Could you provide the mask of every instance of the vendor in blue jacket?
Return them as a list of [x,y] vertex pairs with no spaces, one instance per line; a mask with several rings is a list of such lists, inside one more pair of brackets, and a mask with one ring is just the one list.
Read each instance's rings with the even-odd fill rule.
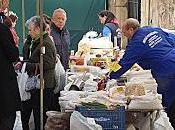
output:
[[145,27],[141,28],[139,23],[138,20],[132,18],[128,18],[123,24],[122,29],[123,34],[127,37],[129,41],[126,47],[125,53],[123,57],[119,62],[121,69],[120,69],[116,72],[111,72],[110,77],[111,79],[115,79],[118,78],[128,70],[136,63],[140,65],[143,69],[150,70],[158,85],[158,94],[162,94],[162,98],[163,106],[165,107],[171,122],[172,125],[175,129],[175,50],[174,46],[175,42],[175,35],[173,35],[163,31],[161,28]]

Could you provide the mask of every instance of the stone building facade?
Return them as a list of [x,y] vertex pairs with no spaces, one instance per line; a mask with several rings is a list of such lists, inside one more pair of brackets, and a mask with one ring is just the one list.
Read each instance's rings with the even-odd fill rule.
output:
[[[152,26],[165,28],[170,29],[175,29],[175,0],[141,0],[140,6],[141,8],[139,14],[140,14],[141,22],[141,26]],[[109,10],[113,12],[115,14],[119,21],[121,27],[123,21],[128,18],[128,1],[132,1],[130,0],[108,0],[108,4]],[[123,37],[123,48],[125,48],[125,44],[127,40],[127,39]],[[136,1],[138,0],[134,0]]]

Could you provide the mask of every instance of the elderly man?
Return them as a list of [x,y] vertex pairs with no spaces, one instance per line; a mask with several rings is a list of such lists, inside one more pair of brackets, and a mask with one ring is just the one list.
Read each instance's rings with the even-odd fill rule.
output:
[[52,18],[51,31],[51,36],[52,36],[57,50],[57,54],[61,55],[60,56],[60,60],[66,72],[66,69],[68,69],[69,55],[69,51],[70,37],[69,33],[65,26],[65,25],[67,18],[66,13],[63,9],[59,8],[60,9],[56,9],[53,14]]
[[158,85],[158,93],[162,94],[163,107],[164,106],[165,107],[171,122],[172,125],[175,129],[175,76],[175,54],[174,43],[172,42],[174,38],[174,36],[173,36],[159,28],[147,27],[140,28],[139,22],[136,19],[130,18],[124,22],[122,27],[122,31],[124,34],[129,40],[125,53],[123,57],[119,62],[119,63],[122,67],[117,72],[113,72],[110,74],[110,78],[117,78],[127,71],[130,67],[131,68],[134,63],[138,63],[143,69],[150,69]]
[[[3,17],[0,17],[1,18],[0,27],[0,70],[0,130],[12,130],[15,122],[16,115],[16,111],[20,109],[21,104],[20,103],[20,96],[16,77],[17,75],[14,70],[13,63],[14,62],[18,60],[19,56],[19,52],[17,47],[15,47],[15,43],[14,42],[13,37],[9,29],[2,23],[1,22],[3,21]],[[0,10],[3,11],[8,5],[8,0],[2,0],[4,1],[0,1]]]
[[[68,31],[65,26],[65,25],[67,18],[66,13],[63,9],[59,8],[60,9],[56,9],[53,13],[52,18],[51,22],[52,20],[51,27],[51,36],[52,36],[56,47],[57,53],[58,55],[59,53],[61,63],[63,66],[66,72],[66,70],[70,67],[68,66],[69,60],[69,51],[70,39],[70,35]],[[58,97],[60,96],[59,92],[57,93],[55,93],[55,97],[54,102],[55,110],[60,111],[60,106],[58,102]]]

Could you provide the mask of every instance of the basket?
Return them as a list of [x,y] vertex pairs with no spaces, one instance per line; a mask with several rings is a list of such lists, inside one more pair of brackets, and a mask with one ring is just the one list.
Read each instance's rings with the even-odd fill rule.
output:
[[102,126],[103,130],[125,130],[125,108],[124,106],[120,106],[118,107],[114,110],[107,110],[97,109],[99,110],[93,109],[89,109],[82,106],[78,106],[77,108],[76,106],[76,111],[80,112],[83,116],[87,117],[94,118],[95,122],[100,125]]

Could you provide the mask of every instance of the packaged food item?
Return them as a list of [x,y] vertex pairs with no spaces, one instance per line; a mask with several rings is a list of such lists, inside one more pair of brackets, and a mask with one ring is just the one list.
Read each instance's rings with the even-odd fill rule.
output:
[[97,91],[104,90],[105,90],[108,79],[108,77],[104,76],[103,75],[97,85]]
[[100,57],[102,56],[100,55],[99,57],[97,54],[95,58],[90,58],[90,64],[93,66],[97,66],[104,69],[105,68],[107,67],[107,58]]
[[114,97],[118,95],[123,94],[124,96],[125,92],[125,86],[114,86],[116,87],[112,87],[109,91],[109,93],[110,97]]
[[82,90],[85,84],[84,80],[86,73],[85,71],[82,76],[82,77],[75,79],[69,89],[70,90],[78,91]]
[[71,56],[70,57],[70,65],[84,65],[84,58],[83,57]]
[[72,66],[71,67],[71,72],[90,72],[90,68],[88,66],[78,65],[74,65]]
[[97,110],[102,109],[107,109],[107,106],[104,104],[97,102],[93,101],[95,102],[82,103],[84,102],[81,103],[82,105],[83,106],[90,109],[99,109]]
[[142,83],[127,83],[126,86],[125,95],[128,96],[133,96],[131,95],[136,96],[140,96],[145,95],[145,93],[144,84]]

